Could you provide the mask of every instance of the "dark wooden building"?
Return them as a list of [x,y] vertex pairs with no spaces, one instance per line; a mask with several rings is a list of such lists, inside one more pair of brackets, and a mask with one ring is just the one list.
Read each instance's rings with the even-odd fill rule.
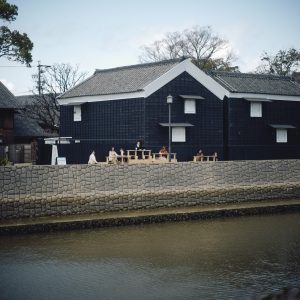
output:
[[17,96],[16,98],[18,103],[26,114],[26,115],[32,119],[36,119],[38,115],[38,121],[39,127],[43,129],[43,131],[51,134],[54,136],[58,136],[59,122],[59,114],[58,105],[56,101],[56,97],[60,94],[53,94],[55,93],[50,94],[34,95],[36,94]]
[[223,99],[224,140],[224,157],[229,160],[262,159],[300,158],[300,85],[292,80],[288,77],[270,75],[214,72],[210,75],[221,85],[226,88],[229,92]]
[[206,154],[218,153],[220,159],[246,159],[291,158],[300,157],[300,120],[299,116],[300,110],[300,86],[289,78],[252,74],[214,72],[206,75],[189,60],[171,60],[155,63],[144,64],[97,71],[87,80],[68,91],[59,98],[60,108],[60,136],[71,137],[71,145],[59,145],[60,156],[67,156],[67,163],[86,163],[91,150],[95,149],[98,160],[103,160],[111,147],[127,149],[134,149],[137,140],[142,140],[144,148],[157,152],[164,145],[168,146],[168,105],[166,100],[168,95],[173,95],[173,104],[171,105],[172,151],[177,153],[177,158],[181,161],[192,160],[193,155],[200,149]]
[[0,82],[0,159],[7,159],[14,163],[28,163],[37,160],[37,140],[53,135],[45,132],[40,126],[37,121],[30,118],[24,112],[22,108],[22,102],[19,102],[17,98]]
[[14,115],[15,111],[18,107],[17,103],[13,94],[0,82],[0,145],[5,145],[12,144],[14,141]]

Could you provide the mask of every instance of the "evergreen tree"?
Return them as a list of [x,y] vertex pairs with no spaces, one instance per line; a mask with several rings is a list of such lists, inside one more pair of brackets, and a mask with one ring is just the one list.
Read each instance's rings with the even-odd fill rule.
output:
[[[5,57],[10,60],[25,63],[28,67],[32,61],[32,56],[31,52],[33,48],[33,44],[29,38],[26,33],[21,33],[16,30],[11,30],[6,26],[0,26],[0,57]],[[4,22],[10,22],[15,21],[16,17],[18,14],[18,8],[16,5],[10,4],[5,0],[0,0],[0,19]]]

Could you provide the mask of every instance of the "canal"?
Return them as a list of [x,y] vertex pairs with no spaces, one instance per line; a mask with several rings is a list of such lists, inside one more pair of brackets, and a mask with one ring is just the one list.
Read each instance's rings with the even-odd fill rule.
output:
[[291,213],[287,214],[217,219],[209,220],[121,227],[27,235],[0,236],[0,299],[6,299],[180,299],[252,299],[257,295],[264,295],[281,289],[288,286],[300,286],[300,213]]

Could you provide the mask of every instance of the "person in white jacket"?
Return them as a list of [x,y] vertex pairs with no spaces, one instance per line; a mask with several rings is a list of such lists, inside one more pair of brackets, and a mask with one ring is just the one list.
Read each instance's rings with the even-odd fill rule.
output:
[[93,150],[89,157],[88,165],[89,164],[97,164],[98,163],[95,156],[95,151]]
[[110,152],[109,150],[109,157],[108,159],[110,163],[117,163],[117,157],[119,156],[114,149],[114,148],[113,146]]

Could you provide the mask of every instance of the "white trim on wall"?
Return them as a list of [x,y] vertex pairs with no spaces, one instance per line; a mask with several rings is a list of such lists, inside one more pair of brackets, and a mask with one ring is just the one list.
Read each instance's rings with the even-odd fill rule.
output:
[[74,105],[92,102],[97,102],[108,101],[125,99],[144,98],[145,98],[144,91],[140,91],[142,92],[127,93],[119,94],[103,95],[89,96],[75,97],[69,98],[57,99],[59,103],[59,105]]
[[191,62],[188,63],[190,64],[186,64],[186,72],[196,79],[196,80],[200,83],[221,100],[223,100],[226,95],[228,97],[229,93],[230,92],[226,89],[211,77],[197,67]]
[[213,79],[202,71],[192,63],[190,59],[186,59],[152,82],[144,88],[145,92],[145,96],[147,97],[159,89],[178,76],[184,72],[186,72],[190,75],[209,90],[214,94],[222,101],[225,95],[229,94],[229,92]]
[[255,98],[256,101],[260,101],[261,98],[262,102],[264,100],[268,100],[272,101],[273,100],[292,101],[300,101],[300,96],[292,96],[280,95],[264,94],[260,94],[242,93],[229,93],[229,98]]

